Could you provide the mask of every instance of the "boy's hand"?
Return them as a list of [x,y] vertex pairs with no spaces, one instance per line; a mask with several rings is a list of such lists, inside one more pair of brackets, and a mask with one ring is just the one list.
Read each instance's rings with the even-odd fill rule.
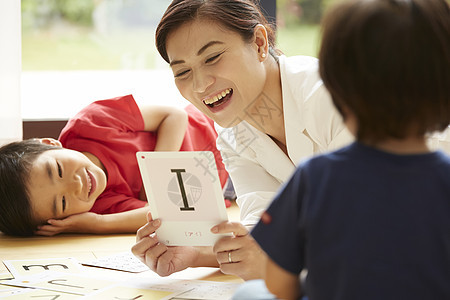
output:
[[46,225],[39,226],[36,232],[37,235],[50,236],[65,232],[66,233],[76,233],[80,232],[85,233],[96,233],[94,230],[98,228],[97,223],[102,216],[91,212],[84,212],[86,213],[77,214],[69,216],[63,219],[52,219],[48,220]]
[[155,220],[152,219],[151,213],[148,213],[148,223],[142,227],[137,232],[136,243],[132,248],[132,253],[148,266],[152,270],[161,276],[167,276],[171,274],[185,269],[188,267],[193,266],[198,257],[199,253],[195,247],[167,246],[159,242],[155,233],[156,229],[160,226],[161,222],[159,219]]

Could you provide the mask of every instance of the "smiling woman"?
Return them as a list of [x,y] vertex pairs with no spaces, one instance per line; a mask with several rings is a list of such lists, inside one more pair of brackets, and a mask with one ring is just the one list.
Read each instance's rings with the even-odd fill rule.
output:
[[305,56],[285,57],[275,48],[275,38],[273,30],[253,0],[174,0],[167,9],[156,30],[156,45],[161,56],[171,67],[176,85],[181,95],[206,115],[215,121],[218,134],[218,146],[237,193],[237,200],[241,213],[241,222],[219,224],[211,229],[215,233],[233,233],[219,241],[211,248],[192,248],[188,251],[166,246],[152,235],[159,225],[150,218],[148,223],[138,231],[133,253],[159,274],[165,275],[194,266],[220,266],[223,273],[236,275],[246,279],[262,278],[266,256],[247,232],[255,224],[281,185],[287,180],[299,161],[313,154],[330,150],[350,142],[352,137],[345,127],[318,75],[317,59]]

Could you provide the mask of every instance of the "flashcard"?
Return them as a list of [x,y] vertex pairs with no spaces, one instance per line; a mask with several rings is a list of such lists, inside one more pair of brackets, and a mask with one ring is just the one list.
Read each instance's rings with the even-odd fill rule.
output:
[[24,287],[56,292],[67,293],[77,295],[86,295],[104,288],[117,284],[117,281],[99,279],[94,277],[76,274],[49,272],[42,272],[44,273],[37,274],[19,279],[14,279],[4,283],[6,285]]
[[207,151],[198,151],[196,152],[137,152],[137,159],[139,166],[151,213],[154,219],[160,218],[162,223],[156,232],[159,240],[168,246],[211,246],[223,235],[213,234],[209,230],[214,226],[228,219],[213,152]]
[[191,280],[167,278],[153,278],[155,279],[141,277],[125,282],[127,286],[137,289],[152,289],[166,290],[172,288],[176,288],[186,291],[176,296],[174,299],[187,299],[191,300],[195,299],[202,300],[212,299],[217,300],[227,300],[232,298],[234,292],[241,283],[224,282],[220,282],[201,280]]
[[7,280],[12,279],[14,278],[11,273],[7,272],[3,272],[5,273],[0,273],[0,282],[1,284],[1,280]]
[[178,296],[177,295],[177,299],[185,299],[194,300],[192,299],[201,300],[199,299],[206,300],[211,299],[220,300],[224,300],[231,299],[235,291],[241,283],[219,282],[206,281],[198,280],[186,280],[186,281],[178,283],[180,287],[184,286],[190,290]]
[[20,293],[24,292],[25,291],[30,291],[31,289],[20,288],[4,285],[3,286],[0,282],[0,298],[2,298]]
[[100,258],[87,262],[83,262],[82,265],[109,269],[129,272],[133,273],[137,273],[149,270],[149,268],[130,252],[124,252],[117,254],[108,256]]
[[32,275],[48,271],[54,271],[68,273],[78,273],[82,271],[82,266],[78,263],[76,259],[72,258],[51,258],[47,259],[20,260],[7,260],[3,261],[4,264],[15,278]]
[[0,294],[0,299],[16,300],[35,299],[62,300],[72,300],[81,298],[79,295],[70,294],[59,292],[35,289],[16,289],[13,293],[3,296]]
[[122,299],[157,300],[163,300],[170,299],[185,291],[176,291],[178,292],[164,290],[150,289],[141,289],[129,287],[121,286],[116,286],[107,288],[92,294],[86,296],[81,299]]

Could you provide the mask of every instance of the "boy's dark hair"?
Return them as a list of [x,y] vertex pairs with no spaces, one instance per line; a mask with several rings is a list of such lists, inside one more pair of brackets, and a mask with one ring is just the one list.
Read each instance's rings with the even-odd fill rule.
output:
[[23,141],[15,142],[5,145],[0,148],[0,231],[8,235],[21,236],[29,236],[33,235],[36,228],[39,224],[33,217],[30,203],[28,190],[29,176],[33,163],[39,155],[48,150],[57,149],[62,149],[59,147],[43,144],[35,138]]
[[269,51],[274,57],[281,52],[275,49],[275,39],[274,26],[268,22],[257,5],[259,1],[251,0],[173,0],[164,14],[157,27],[155,37],[157,49],[164,60],[169,63],[169,59],[167,53],[166,45],[169,34],[185,23],[196,20],[208,20],[219,23],[227,29],[240,34],[244,41],[248,41],[253,37],[254,29],[258,24],[264,25],[268,33]]
[[323,24],[323,37],[319,56],[320,74],[333,99],[334,103],[345,119],[345,107],[356,116],[358,127],[356,139],[368,142],[375,142],[388,138],[400,139],[413,135],[419,136],[433,131],[446,129],[450,121],[450,9],[445,0],[369,0],[365,1],[351,1],[338,5],[325,16]]

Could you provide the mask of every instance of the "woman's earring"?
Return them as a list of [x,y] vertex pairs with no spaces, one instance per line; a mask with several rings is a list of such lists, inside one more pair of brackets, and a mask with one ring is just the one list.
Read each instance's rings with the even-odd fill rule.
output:
[[264,54],[263,52],[261,55],[262,58],[265,58],[266,56],[265,52]]

